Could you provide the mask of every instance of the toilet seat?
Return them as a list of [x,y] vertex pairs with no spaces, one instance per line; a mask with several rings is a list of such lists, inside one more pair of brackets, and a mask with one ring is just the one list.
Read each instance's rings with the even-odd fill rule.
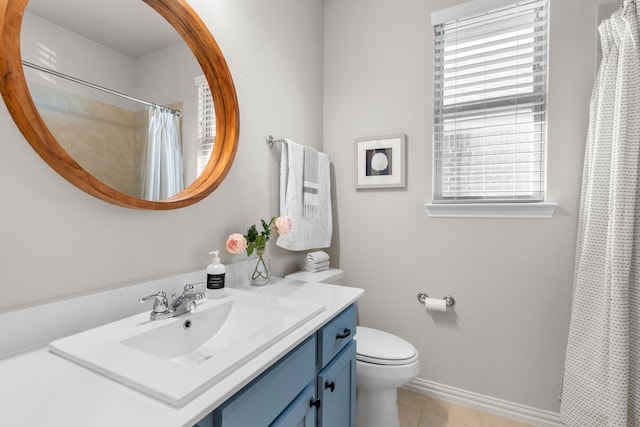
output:
[[379,365],[408,365],[418,360],[418,353],[414,346],[402,338],[386,332],[366,327],[358,326],[356,332],[356,357],[358,361],[368,363]]

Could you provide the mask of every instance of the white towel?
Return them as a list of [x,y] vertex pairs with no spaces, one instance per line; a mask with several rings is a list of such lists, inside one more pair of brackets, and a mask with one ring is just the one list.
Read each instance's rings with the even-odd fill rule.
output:
[[329,261],[325,261],[317,263],[308,261],[305,261],[302,266],[302,268],[308,271],[308,269],[314,269],[322,267],[328,267],[329,265]]
[[322,251],[314,251],[316,252],[311,252],[307,254],[305,258],[305,262],[316,263],[326,262],[330,260],[329,256],[326,252]]
[[327,270],[330,268],[329,263],[329,261],[325,261],[327,262],[323,262],[315,264],[303,264],[302,269],[308,272],[318,272]]
[[292,224],[292,231],[286,235],[278,237],[276,244],[283,248],[297,251],[329,247],[331,243],[332,229],[330,186],[330,158],[326,153],[317,152],[317,199],[313,201],[316,205],[312,215],[308,217],[305,215],[303,190],[304,184],[304,146],[287,139],[282,145],[280,184],[280,215],[290,217]]

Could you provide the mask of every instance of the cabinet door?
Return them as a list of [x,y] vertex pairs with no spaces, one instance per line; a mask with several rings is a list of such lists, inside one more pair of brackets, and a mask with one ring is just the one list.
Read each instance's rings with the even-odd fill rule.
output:
[[311,403],[315,401],[315,384],[309,384],[303,391],[276,420],[268,427],[316,427],[316,407]]
[[317,392],[321,403],[318,416],[318,427],[355,427],[356,411],[356,351],[355,342],[351,341],[318,375]]

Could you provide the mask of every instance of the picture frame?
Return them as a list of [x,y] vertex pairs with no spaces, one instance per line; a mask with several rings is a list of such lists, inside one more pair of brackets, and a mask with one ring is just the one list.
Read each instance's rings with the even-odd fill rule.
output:
[[406,186],[406,174],[405,170],[406,158],[406,134],[399,133],[385,136],[361,138],[355,139],[356,175],[356,189],[385,188],[400,188]]

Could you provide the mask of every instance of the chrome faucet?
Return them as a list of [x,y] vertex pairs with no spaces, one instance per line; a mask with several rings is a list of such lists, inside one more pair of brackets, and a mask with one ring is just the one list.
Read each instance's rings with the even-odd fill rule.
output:
[[166,293],[163,291],[139,299],[138,302],[142,304],[154,300],[153,308],[150,314],[151,321],[165,319],[181,315],[194,310],[196,306],[196,300],[200,300],[206,298],[205,294],[201,292],[194,292],[195,284],[186,284],[181,295],[174,299],[169,307]]
[[206,298],[205,294],[201,292],[194,292],[195,284],[187,284],[184,288],[182,293],[179,297],[175,298],[171,305],[171,309],[173,312],[173,316],[178,316],[194,310],[196,306],[196,300],[200,300]]

